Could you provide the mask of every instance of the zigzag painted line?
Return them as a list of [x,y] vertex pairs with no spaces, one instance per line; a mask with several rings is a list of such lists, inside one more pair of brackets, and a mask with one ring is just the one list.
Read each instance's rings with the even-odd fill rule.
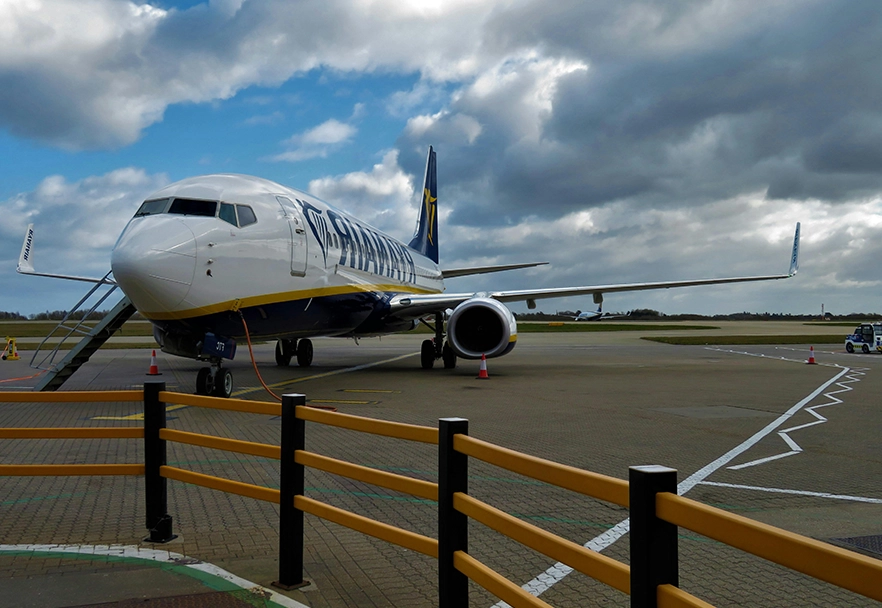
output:
[[835,383],[840,389],[822,394],[830,401],[807,408],[804,410],[816,418],[815,421],[810,422],[778,431],[778,434],[791,450],[789,451],[737,465],[726,467],[730,470],[738,470],[755,466],[801,453],[803,450],[789,433],[825,423],[829,420],[815,410],[843,403],[843,401],[834,395],[852,391],[853,387],[847,385],[862,381],[859,376],[864,376],[869,368],[851,369],[845,377],[848,379]]

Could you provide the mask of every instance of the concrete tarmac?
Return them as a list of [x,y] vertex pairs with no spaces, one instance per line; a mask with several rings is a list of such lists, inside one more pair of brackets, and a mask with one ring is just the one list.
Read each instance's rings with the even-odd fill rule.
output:
[[[678,469],[682,493],[696,500],[873,556],[882,534],[882,454],[879,450],[880,402],[873,383],[882,355],[847,355],[842,346],[814,348],[818,365],[806,365],[809,346],[672,346],[640,340],[645,331],[565,334],[523,334],[511,355],[488,361],[490,380],[477,380],[478,362],[460,360],[456,370],[419,370],[419,343],[425,336],[398,336],[365,341],[316,339],[313,367],[275,367],[271,344],[254,347],[260,373],[275,392],[304,392],[309,402],[352,414],[430,426],[443,417],[465,417],[473,436],[526,453],[624,479],[631,465],[660,464]],[[274,505],[169,481],[169,507],[179,539],[162,546],[145,545],[143,481],[136,477],[7,478],[0,501],[0,579],[3,583],[0,606],[77,606],[138,597],[152,599],[223,593],[237,601],[286,601],[222,588],[225,574],[266,587],[277,577],[278,511]],[[310,587],[282,595],[310,607],[438,605],[435,560],[307,515],[305,538],[305,568]],[[680,579],[682,588],[717,606],[870,606],[874,602],[680,529]],[[469,473],[470,493],[507,512],[627,563],[627,536],[620,533],[628,511],[473,461]],[[469,553],[516,582],[542,592],[541,598],[553,606],[628,606],[628,596],[577,573],[568,574],[551,560],[472,522]],[[305,495],[436,538],[435,504],[310,469]],[[309,424],[306,449],[356,463],[436,481],[435,448]],[[159,354],[160,377],[146,377],[150,350],[101,350],[66,383],[65,390],[114,390],[140,387],[145,380],[165,380],[169,389],[192,394],[199,363]],[[1,463],[141,462],[142,446],[135,440],[1,440]],[[44,404],[0,404],[0,426],[141,426],[139,403]],[[266,443],[278,443],[279,421],[268,417],[181,406],[169,412],[168,427]],[[271,487],[279,484],[276,461],[170,443],[169,462],[175,466]],[[244,343],[231,365],[238,397],[268,401],[273,399],[259,386]],[[744,322],[707,332],[805,334],[815,327]],[[171,562],[135,552],[96,557],[93,547],[106,545],[174,552]],[[212,565],[212,578],[203,580],[175,570],[195,561]],[[23,361],[0,364],[0,380],[32,374]],[[472,583],[471,606],[493,606],[497,599]],[[56,559],[36,543],[77,546]],[[21,390],[35,379],[0,383],[0,390]]]

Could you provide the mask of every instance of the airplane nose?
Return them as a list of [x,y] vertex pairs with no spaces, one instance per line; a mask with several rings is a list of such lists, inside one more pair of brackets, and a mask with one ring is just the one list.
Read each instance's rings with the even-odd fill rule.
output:
[[196,267],[196,243],[194,234],[186,224],[178,218],[149,216],[133,220],[120,238],[111,255],[111,267],[116,281],[138,310],[144,313],[174,311],[189,293]]

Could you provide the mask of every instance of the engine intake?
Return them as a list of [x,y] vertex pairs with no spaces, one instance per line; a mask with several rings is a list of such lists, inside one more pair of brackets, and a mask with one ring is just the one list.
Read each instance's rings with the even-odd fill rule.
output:
[[506,354],[512,350],[516,344],[517,332],[516,320],[510,310],[502,303],[492,298],[471,298],[456,307],[448,320],[447,335],[449,344],[458,356],[467,359],[480,359],[482,354],[489,358],[498,357]]

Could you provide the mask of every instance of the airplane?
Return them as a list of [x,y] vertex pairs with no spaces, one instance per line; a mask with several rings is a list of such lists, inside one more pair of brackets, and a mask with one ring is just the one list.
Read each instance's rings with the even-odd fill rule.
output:
[[[154,329],[154,337],[163,352],[207,362],[196,377],[196,394],[230,397],[233,389],[233,375],[222,364],[235,356],[237,341],[275,339],[275,363],[287,367],[294,357],[302,368],[312,365],[314,351],[311,339],[319,336],[362,338],[412,330],[423,322],[436,334],[421,343],[420,365],[430,370],[440,358],[445,369],[455,369],[458,357],[468,359],[493,358],[509,354],[517,342],[517,321],[505,303],[523,301],[533,310],[538,299],[591,294],[598,305],[606,293],[782,279],[794,276],[798,268],[799,227],[797,223],[788,273],[777,275],[463,293],[445,293],[445,279],[538,266],[546,262],[440,269],[436,153],[429,147],[415,236],[404,244],[315,196],[255,176],[220,174],[189,178],[166,186],[145,199],[121,233],[111,253],[112,278]],[[33,233],[29,225],[17,271],[35,275],[31,261]]]
[[619,318],[627,315],[604,313],[602,310],[602,302],[596,311],[585,311],[578,314],[574,317],[574,321],[597,321],[612,318]]

